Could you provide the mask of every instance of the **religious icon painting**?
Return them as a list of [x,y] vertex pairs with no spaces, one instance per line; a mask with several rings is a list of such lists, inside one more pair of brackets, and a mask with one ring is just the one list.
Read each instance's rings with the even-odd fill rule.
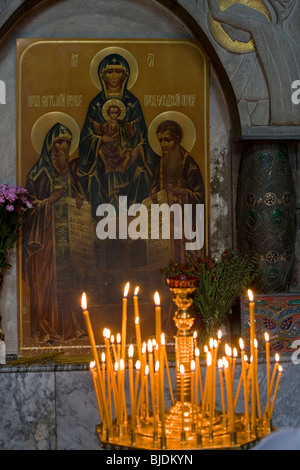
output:
[[168,264],[170,260],[184,261],[188,250],[196,256],[208,253],[209,231],[208,70],[208,60],[200,44],[193,40],[130,40],[18,39],[17,44],[17,107],[18,111],[17,152],[18,183],[27,188],[33,208],[25,215],[18,250],[19,355],[27,355],[37,350],[61,350],[79,354],[90,349],[81,308],[81,292],[87,293],[88,306],[97,344],[103,344],[103,328],[109,328],[116,336],[121,327],[121,300],[125,283],[130,282],[128,298],[128,341],[135,342],[132,296],[135,287],[139,285],[139,304],[142,333],[148,336],[154,333],[154,292],[159,290],[162,307],[162,325],[167,338],[173,336],[172,303],[165,280],[160,273],[160,267]]

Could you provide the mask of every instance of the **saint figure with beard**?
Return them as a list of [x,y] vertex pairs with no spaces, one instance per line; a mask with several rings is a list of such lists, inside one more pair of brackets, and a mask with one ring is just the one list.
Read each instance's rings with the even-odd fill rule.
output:
[[[168,204],[170,206],[176,203],[181,205],[190,204],[192,207],[193,218],[195,217],[196,204],[205,204],[205,190],[204,183],[200,168],[188,152],[181,144],[183,133],[182,127],[176,122],[172,120],[167,120],[160,123],[157,128],[156,133],[161,149],[161,159],[157,167],[154,182],[150,194],[151,199],[154,203],[158,203],[157,195],[160,191],[165,190]],[[174,256],[176,261],[183,261],[184,257],[184,243],[180,240],[174,240]],[[195,227],[195,220],[193,220],[193,230]]]
[[76,173],[76,167],[79,163],[75,160],[69,161],[69,151],[72,138],[71,131],[64,125],[57,123],[47,132],[40,157],[27,176],[26,186],[33,208],[23,217],[22,236],[23,250],[22,254],[23,266],[23,277],[30,289],[30,313],[31,335],[34,340],[39,343],[58,341],[66,341],[78,338],[85,333],[82,321],[82,314],[74,285],[76,281],[69,261],[68,231],[66,221],[64,198],[68,197],[75,198],[78,210],[81,206],[84,198]]

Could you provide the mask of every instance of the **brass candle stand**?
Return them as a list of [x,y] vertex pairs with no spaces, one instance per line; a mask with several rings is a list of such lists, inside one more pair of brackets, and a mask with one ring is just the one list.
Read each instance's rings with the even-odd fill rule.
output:
[[[193,302],[193,295],[197,285],[197,279],[172,278],[167,281],[173,296],[173,300],[177,308],[174,319],[177,330],[175,338],[176,398],[169,409],[165,412],[160,386],[161,375],[154,369],[154,364],[168,368],[167,359],[154,361],[153,351],[148,351],[148,360],[144,349],[140,367],[135,374],[135,393],[131,392],[131,410],[134,401],[134,412],[127,413],[124,376],[126,368],[113,372],[112,363],[109,372],[109,362],[106,370],[107,376],[106,383],[102,383],[106,389],[106,399],[99,395],[99,387],[93,370],[94,383],[102,422],[96,427],[101,444],[104,448],[137,449],[159,450],[164,449],[174,450],[211,449],[230,449],[249,448],[259,439],[270,433],[273,429],[268,411],[261,416],[257,416],[257,409],[254,410],[255,416],[249,414],[248,404],[251,400],[250,385],[255,368],[248,364],[248,374],[246,375],[246,364],[243,358],[244,351],[242,350],[242,370],[240,381],[244,388],[245,404],[245,413],[236,413],[233,395],[232,358],[229,353],[223,360],[222,370],[219,369],[222,398],[222,410],[216,410],[215,405],[218,341],[214,340],[207,355],[211,360],[207,363],[205,380],[202,389],[199,385],[201,374],[193,336],[194,317],[190,309]],[[156,346],[157,358],[161,358],[158,351],[162,351],[163,343]],[[103,407],[110,412],[111,418],[104,418]],[[132,369],[128,368],[128,372],[130,381]],[[113,419],[112,407],[116,411]],[[152,403],[152,411],[148,411]],[[225,401],[225,388],[227,392]],[[223,383],[223,372],[225,379]],[[123,404],[123,409],[119,407]]]

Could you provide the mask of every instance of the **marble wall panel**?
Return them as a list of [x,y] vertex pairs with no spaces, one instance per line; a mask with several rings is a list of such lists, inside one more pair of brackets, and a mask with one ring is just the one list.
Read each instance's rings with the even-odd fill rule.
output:
[[55,398],[55,382],[53,373],[45,372],[12,372],[10,373],[0,373],[0,394],[1,398],[0,413],[0,450],[52,450],[56,448]]

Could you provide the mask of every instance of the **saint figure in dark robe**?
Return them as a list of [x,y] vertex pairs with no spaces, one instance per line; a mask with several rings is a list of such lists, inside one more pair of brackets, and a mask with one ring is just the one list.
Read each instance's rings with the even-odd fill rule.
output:
[[71,130],[57,122],[48,132],[45,138],[40,157],[27,176],[26,186],[33,209],[24,215],[22,230],[22,244],[23,278],[30,288],[30,313],[31,335],[34,340],[39,343],[73,340],[85,334],[80,305],[80,292],[76,292],[76,279],[70,263],[68,236],[67,203],[64,202],[66,197],[75,199],[77,207],[80,208],[84,198],[76,173],[76,167],[79,163],[75,160],[69,161],[69,150],[72,138]]

